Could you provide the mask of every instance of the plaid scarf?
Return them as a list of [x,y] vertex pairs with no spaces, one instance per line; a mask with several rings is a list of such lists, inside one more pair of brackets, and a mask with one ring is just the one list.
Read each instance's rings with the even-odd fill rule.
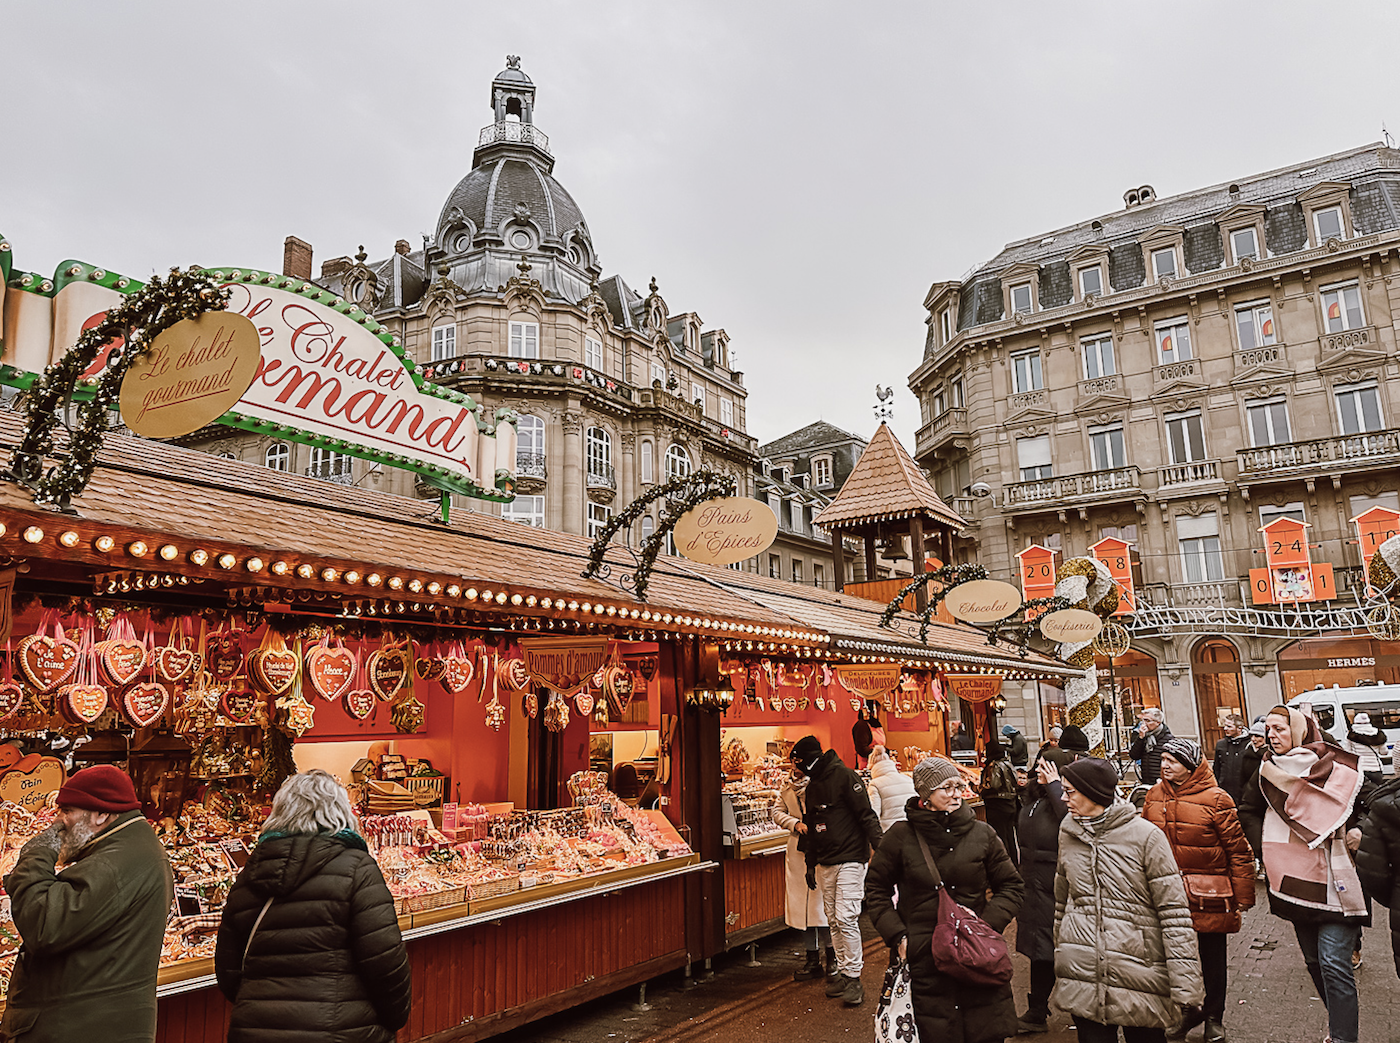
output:
[[1295,746],[1285,754],[1268,753],[1260,771],[1260,785],[1268,806],[1263,827],[1263,859],[1271,894],[1299,906],[1327,911],[1345,916],[1365,916],[1368,911],[1353,861],[1345,846],[1346,824],[1363,781],[1356,757],[1324,741],[1315,721],[1293,708],[1275,707],[1270,716],[1288,714]]

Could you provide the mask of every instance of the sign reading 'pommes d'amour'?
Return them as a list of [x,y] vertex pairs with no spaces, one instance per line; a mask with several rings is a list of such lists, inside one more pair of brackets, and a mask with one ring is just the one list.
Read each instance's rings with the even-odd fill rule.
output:
[[128,369],[121,384],[120,405],[123,422],[138,434],[150,438],[173,438],[193,432],[215,421],[236,404],[249,387],[259,367],[260,350],[257,330],[247,318],[226,312],[211,312],[179,322],[156,338],[150,349]]
[[763,502],[745,497],[728,497],[708,500],[689,510],[677,520],[672,534],[677,551],[689,559],[708,564],[725,565],[741,562],[766,550],[776,537],[779,522],[772,509]]

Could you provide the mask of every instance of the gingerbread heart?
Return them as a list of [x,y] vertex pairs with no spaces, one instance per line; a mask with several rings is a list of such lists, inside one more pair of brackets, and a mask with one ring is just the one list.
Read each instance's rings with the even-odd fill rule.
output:
[[289,649],[265,649],[250,651],[248,658],[250,678],[272,696],[280,696],[292,689],[300,670],[300,660],[296,653]]
[[522,706],[523,711],[526,716],[532,719],[537,716],[539,709],[538,698],[533,692],[524,696]]
[[444,688],[451,694],[460,694],[468,689],[473,678],[474,666],[470,659],[459,657],[448,657],[442,660],[442,668],[440,680]]
[[438,658],[421,658],[415,659],[415,672],[418,678],[429,681],[439,680],[444,675],[444,662]]
[[370,686],[381,701],[391,701],[410,679],[411,661],[408,653],[402,648],[378,649],[369,655],[367,670]]
[[32,635],[22,639],[17,648],[18,658],[22,671],[34,687],[41,692],[52,691],[67,680],[77,668],[80,653],[77,644],[64,638],[56,638],[46,635]]
[[357,689],[346,692],[344,696],[344,708],[349,715],[358,720],[364,720],[372,713],[376,705],[376,698],[375,693],[367,689]]
[[196,651],[170,646],[162,646],[154,652],[154,664],[157,675],[166,682],[173,684],[199,673],[202,666],[200,654]]
[[220,709],[227,718],[237,724],[251,723],[258,699],[254,693],[246,689],[231,689],[224,692],[220,700]]
[[595,705],[595,699],[588,689],[584,688],[577,692],[574,696],[575,708],[580,715],[585,717],[589,715],[593,712]]
[[148,682],[132,686],[123,693],[121,707],[126,718],[137,727],[148,728],[156,724],[170,706],[171,700],[170,692],[163,684]]
[[354,682],[358,658],[349,648],[316,645],[306,653],[306,679],[316,694],[327,700],[334,700],[347,692]]
[[209,641],[207,652],[210,671],[217,683],[225,683],[237,676],[243,666],[244,659],[236,639],[228,635]]
[[99,685],[69,684],[61,687],[58,692],[63,713],[78,723],[91,725],[107,708],[109,699],[107,690]]
[[103,671],[116,687],[123,687],[135,681],[147,664],[149,656],[146,646],[142,642],[113,640],[99,642],[95,647]]
[[13,682],[0,683],[0,721],[6,721],[17,713],[23,702],[24,693],[20,685]]

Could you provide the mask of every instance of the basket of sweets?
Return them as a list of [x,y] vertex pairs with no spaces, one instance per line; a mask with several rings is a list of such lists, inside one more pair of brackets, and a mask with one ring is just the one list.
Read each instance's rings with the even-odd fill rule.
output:
[[479,900],[511,894],[520,889],[520,875],[516,873],[492,879],[488,879],[468,884],[466,890],[468,898],[472,900]]
[[466,900],[465,887],[457,886],[438,891],[412,895],[407,898],[407,912],[424,912],[453,905],[461,904]]

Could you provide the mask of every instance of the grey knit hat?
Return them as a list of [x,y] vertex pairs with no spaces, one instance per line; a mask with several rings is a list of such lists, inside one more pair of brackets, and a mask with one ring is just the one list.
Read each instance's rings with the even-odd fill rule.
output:
[[912,776],[916,793],[921,800],[927,800],[930,794],[941,785],[951,780],[961,779],[961,774],[956,764],[947,758],[931,757],[923,760],[913,769]]
[[1161,752],[1165,755],[1170,755],[1189,771],[1193,771],[1201,763],[1202,755],[1200,746],[1191,740],[1179,737],[1175,737],[1162,746]]

